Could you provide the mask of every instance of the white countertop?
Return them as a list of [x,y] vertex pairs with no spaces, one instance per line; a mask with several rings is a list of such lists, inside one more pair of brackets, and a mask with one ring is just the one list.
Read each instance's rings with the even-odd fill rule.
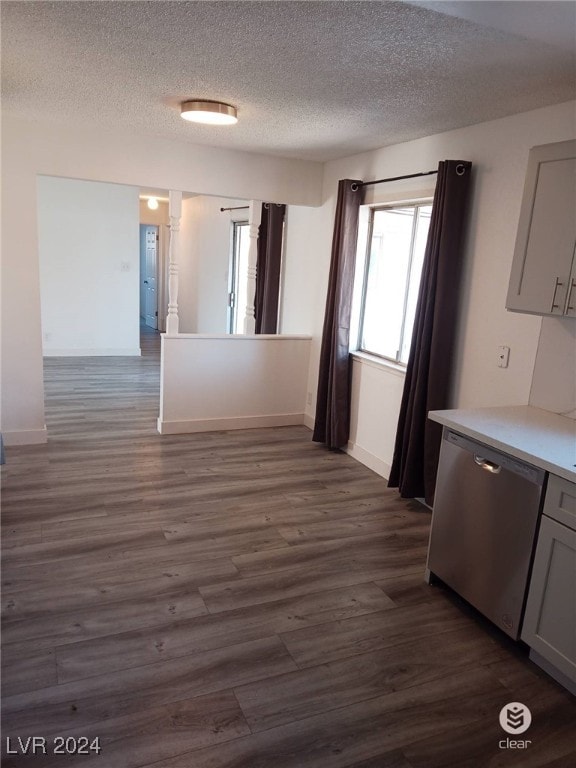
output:
[[573,482],[576,482],[576,421],[532,406],[507,406],[501,407],[429,411],[429,418],[464,435],[472,438]]

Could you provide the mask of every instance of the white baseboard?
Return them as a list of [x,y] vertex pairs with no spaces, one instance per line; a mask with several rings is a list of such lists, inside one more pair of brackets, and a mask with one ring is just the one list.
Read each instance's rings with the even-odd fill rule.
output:
[[233,417],[202,419],[182,420],[164,421],[158,418],[157,427],[159,434],[178,434],[258,428],[299,425],[304,424],[304,414],[298,413],[296,414],[279,414],[239,417]]
[[141,348],[105,348],[103,349],[47,349],[43,350],[43,357],[90,357],[113,356],[141,356]]
[[315,417],[309,414],[305,413],[304,416],[304,420],[303,422],[305,426],[306,426],[311,430],[315,429],[314,428],[315,422]]
[[14,446],[40,444],[46,443],[48,438],[47,429],[45,425],[42,429],[28,430],[3,431],[2,434],[3,441],[5,446]]
[[346,449],[346,453],[384,478],[388,479],[390,474],[391,466],[378,457],[355,443],[349,442]]

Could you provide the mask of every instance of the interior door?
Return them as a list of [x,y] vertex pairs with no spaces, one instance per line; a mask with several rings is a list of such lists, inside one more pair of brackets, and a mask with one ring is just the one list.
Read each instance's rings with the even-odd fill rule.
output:
[[157,282],[158,246],[158,226],[146,225],[143,232],[145,244],[145,252],[144,269],[141,277],[143,284],[145,315],[145,324],[154,329],[158,329],[158,305]]

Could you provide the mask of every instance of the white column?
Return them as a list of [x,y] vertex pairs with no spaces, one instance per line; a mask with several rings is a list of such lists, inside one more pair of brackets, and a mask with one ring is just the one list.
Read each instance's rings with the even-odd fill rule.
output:
[[166,322],[166,333],[169,335],[177,335],[179,331],[178,304],[178,256],[179,234],[182,205],[182,192],[170,190],[169,193],[169,208],[170,232],[169,247],[168,310]]
[[261,215],[262,205],[261,201],[251,200],[249,207],[249,248],[248,252],[247,287],[247,304],[245,309],[244,322],[243,326],[245,334],[254,334],[255,329],[254,303],[256,287],[257,242],[258,238],[258,231],[261,220]]

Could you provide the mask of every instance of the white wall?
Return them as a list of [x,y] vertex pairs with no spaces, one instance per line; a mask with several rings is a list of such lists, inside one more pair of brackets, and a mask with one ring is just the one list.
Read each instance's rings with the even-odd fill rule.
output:
[[128,184],[136,187],[171,189],[209,194],[225,194],[244,199],[260,199],[304,205],[317,205],[320,201],[322,166],[316,163],[276,158],[166,140],[129,131],[77,128],[15,118],[4,111],[2,117],[2,392],[1,425],[7,444],[45,441],[38,250],[37,241],[36,176],[43,175]]
[[195,231],[193,198],[182,199],[179,241],[178,280],[179,284],[178,295],[179,330],[183,333],[195,333],[197,325],[196,288]]
[[530,405],[554,412],[576,420],[576,318],[567,318],[547,317],[543,318],[529,400]]
[[175,337],[162,336],[161,398],[158,425],[159,432],[168,434],[259,427],[279,426],[303,423],[309,359],[310,337],[259,335],[221,336],[179,335]]
[[151,225],[169,225],[168,205],[168,201],[159,200],[157,209],[153,210],[148,207],[146,200],[139,200],[140,223]]
[[139,355],[139,258],[138,189],[133,187],[40,176],[38,180],[38,221],[43,351],[46,356],[93,355]]
[[[474,167],[470,222],[463,254],[465,264],[451,407],[469,407],[528,403],[541,321],[538,317],[506,312],[505,302],[529,149],[535,145],[567,140],[575,137],[575,104],[570,102],[393,146],[328,163],[325,168],[323,206],[299,216],[300,237],[288,238],[288,259],[296,272],[307,270],[306,305],[301,308],[302,315],[313,317],[313,339],[308,389],[315,404],[320,340],[329,267],[330,249],[337,183],[341,178],[375,179],[435,169],[441,159],[462,159],[472,161]],[[354,362],[351,450],[354,454],[386,473],[392,459],[391,449],[399,404],[399,389],[385,370],[359,374]],[[426,187],[422,179],[371,187],[369,202],[418,196]],[[496,368],[498,345],[510,346],[510,366],[506,369]],[[295,330],[298,325],[293,307],[292,317],[285,330]],[[307,424],[313,424],[314,406],[307,406]]]
[[179,302],[180,333],[224,334],[227,330],[227,311],[228,285],[231,239],[231,221],[248,220],[248,210],[220,212],[220,208],[247,206],[248,201],[208,196],[198,196],[183,200],[180,233]]
[[334,213],[328,202],[319,208],[310,208],[299,206],[290,206],[287,211],[282,293],[282,299],[280,311],[280,328],[282,333],[309,333],[316,330],[313,346],[318,348],[318,320],[322,318],[326,296],[327,272],[325,276],[323,270],[329,268],[329,259]]

